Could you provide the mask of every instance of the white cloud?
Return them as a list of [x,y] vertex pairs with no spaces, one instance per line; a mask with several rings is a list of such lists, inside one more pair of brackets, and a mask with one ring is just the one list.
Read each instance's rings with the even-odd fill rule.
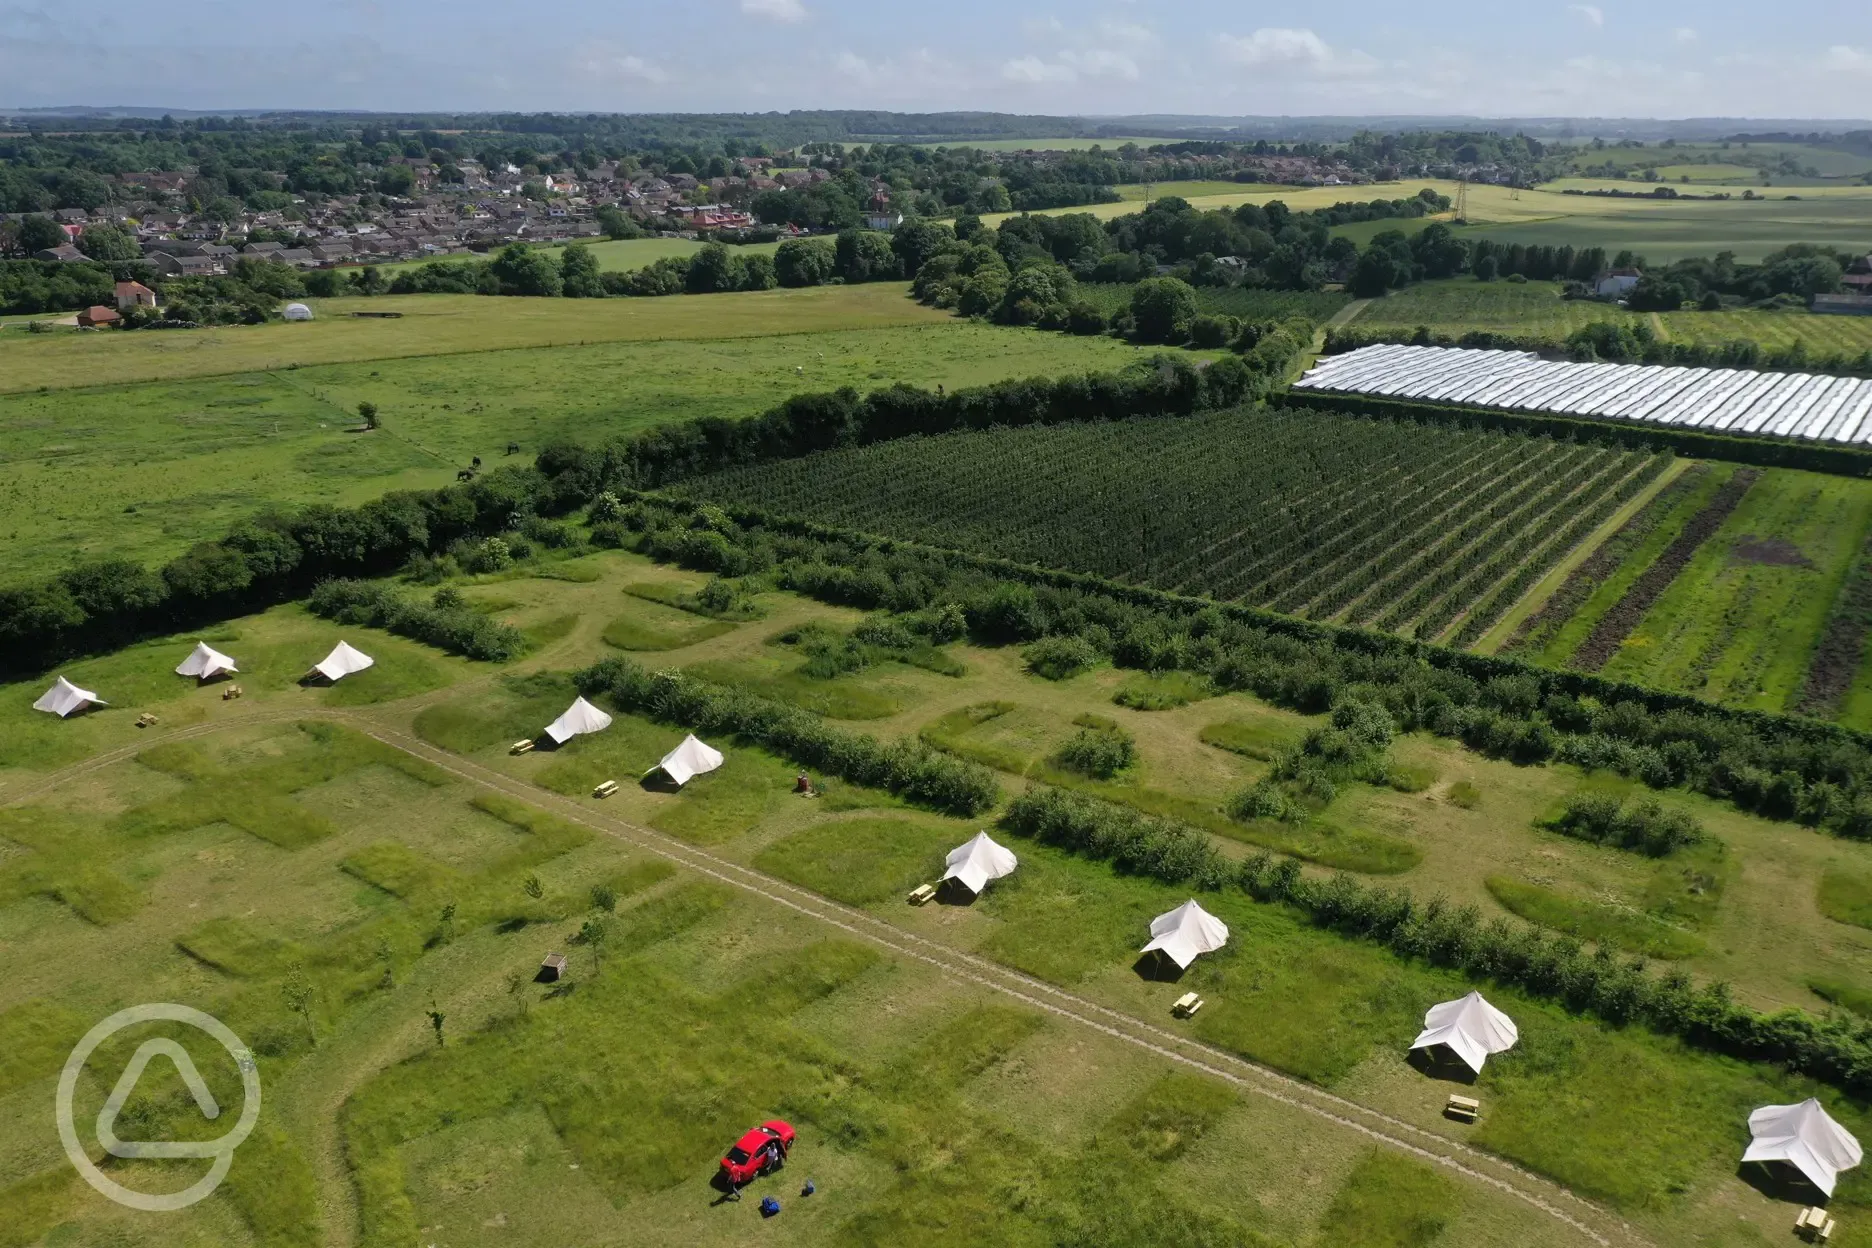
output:
[[669,81],[670,75],[666,70],[635,55],[626,55],[612,58],[611,64],[617,73],[624,77],[634,79],[651,84],[661,84]]
[[1700,38],[1699,32],[1692,28],[1686,27],[1678,27],[1674,32],[1674,40],[1680,44],[1692,44],[1698,42]]
[[1072,67],[1062,64],[1049,63],[1036,56],[1030,55],[1004,62],[1000,77],[1009,82],[1032,85],[1061,82],[1075,81],[1078,75]]
[[1596,28],[1603,28],[1605,24],[1605,15],[1603,9],[1596,5],[1575,3],[1567,6],[1568,11],[1579,14],[1583,20]]
[[1841,44],[1830,47],[1821,62],[1830,71],[1863,74],[1872,73],[1872,52],[1859,48]]
[[740,11],[746,15],[784,24],[791,24],[804,21],[808,14],[801,0],[740,0]]
[[1224,33],[1219,38],[1225,59],[1238,64],[1253,66],[1276,65],[1325,65],[1333,59],[1332,48],[1311,29],[1277,28],[1261,28],[1246,36],[1237,36]]

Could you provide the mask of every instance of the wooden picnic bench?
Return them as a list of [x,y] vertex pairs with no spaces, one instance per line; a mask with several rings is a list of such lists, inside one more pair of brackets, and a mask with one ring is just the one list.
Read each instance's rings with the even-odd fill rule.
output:
[[1802,1209],[1797,1218],[1795,1229],[1797,1234],[1810,1242],[1828,1243],[1836,1225],[1835,1220],[1829,1217],[1824,1209],[1817,1207],[1808,1207]]
[[925,883],[916,888],[909,894],[907,899],[908,903],[914,906],[922,906],[933,900],[936,895],[937,890],[935,885]]
[[618,782],[614,780],[606,780],[595,787],[592,794],[596,798],[606,798],[616,793],[619,788]]
[[1479,1115],[1480,1105],[1477,1099],[1452,1094],[1448,1099],[1445,1108],[1446,1115],[1461,1121],[1474,1123]]
[[1189,992],[1180,997],[1173,1005],[1172,1009],[1173,1015],[1183,1018],[1193,1017],[1205,1004],[1204,999],[1194,992]]
[[528,739],[514,742],[510,747],[509,755],[521,755],[533,751],[536,747],[535,741]]

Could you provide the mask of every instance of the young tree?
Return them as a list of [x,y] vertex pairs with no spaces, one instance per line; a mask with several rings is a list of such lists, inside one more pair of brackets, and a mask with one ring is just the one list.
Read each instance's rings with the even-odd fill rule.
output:
[[288,1009],[300,1016],[306,1025],[311,1042],[316,1048],[317,1038],[311,1014],[311,1007],[314,991],[301,962],[295,961],[287,967],[287,977],[282,987],[282,997]]
[[618,899],[616,891],[608,885],[602,883],[593,886],[590,893],[593,909],[608,914],[614,913]]
[[594,976],[600,971],[602,949],[609,936],[609,926],[608,921],[595,916],[585,920],[576,936],[576,940],[591,949],[594,962]]
[[539,901],[543,896],[544,890],[543,885],[537,874],[529,874],[522,885],[522,889],[529,898]]
[[527,976],[517,970],[506,975],[506,985],[509,995],[516,1000],[521,1018],[527,1017],[529,1009],[529,1002],[526,990],[530,981]]
[[458,906],[452,901],[442,908],[440,916],[445,941],[452,941],[454,936],[454,921]]
[[378,407],[371,401],[360,401],[357,407],[358,414],[363,421],[366,429],[374,430],[379,428],[379,422]]
[[380,987],[386,990],[394,987],[394,953],[388,939],[380,939],[375,952],[376,959],[382,964],[383,969]]
[[436,1002],[432,999],[431,1007],[426,1013],[434,1032],[438,1047],[444,1047],[445,1043],[443,1031],[446,1015],[437,1007]]

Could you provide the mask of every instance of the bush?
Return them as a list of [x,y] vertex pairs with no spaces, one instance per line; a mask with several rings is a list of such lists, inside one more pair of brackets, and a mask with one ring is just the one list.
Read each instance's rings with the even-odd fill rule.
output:
[[1223,318],[1206,315],[1199,315],[1189,322],[1188,336],[1191,346],[1208,349],[1220,349],[1228,344],[1232,335],[1230,322]]
[[1135,742],[1133,737],[1115,724],[1087,725],[1061,746],[1055,756],[1055,761],[1067,770],[1096,779],[1108,780],[1133,763],[1135,756]]
[[1036,786],[1014,800],[999,823],[1010,832],[1098,860],[1111,862],[1119,871],[1210,891],[1226,886],[1232,874],[1230,866],[1205,833],[1183,825],[1144,816],[1129,809],[1046,786]]
[[883,789],[908,800],[957,816],[972,817],[999,801],[999,785],[989,769],[949,757],[911,739],[885,743],[864,735],[831,728],[809,712],[742,690],[714,685],[673,672],[650,673],[631,661],[614,657],[574,674],[574,683],[584,696],[608,695],[620,709],[647,714],[697,732],[734,735],[856,784]]
[[1047,636],[1026,646],[1021,653],[1030,671],[1048,680],[1057,681],[1068,679],[1096,665],[1104,656],[1094,645],[1079,636]]
[[1706,839],[1702,825],[1686,812],[1665,809],[1654,797],[1626,804],[1614,796],[1587,794],[1568,798],[1560,815],[1547,825],[1553,830],[1571,837],[1661,857]]
[[438,590],[427,605],[405,597],[388,588],[356,580],[332,580],[319,585],[306,604],[316,614],[337,622],[381,628],[475,660],[505,661],[521,654],[526,648],[525,636],[516,628],[496,621],[470,608],[458,592],[449,587]]

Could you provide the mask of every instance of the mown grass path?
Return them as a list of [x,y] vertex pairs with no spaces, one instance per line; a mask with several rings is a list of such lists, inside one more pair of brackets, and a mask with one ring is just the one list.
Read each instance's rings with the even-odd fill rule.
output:
[[[472,784],[503,793],[881,948],[1161,1058],[1287,1106],[1510,1195],[1603,1247],[1648,1243],[1617,1215],[1503,1159],[1418,1127],[1263,1066],[938,941],[904,931],[882,919],[593,808],[592,804],[562,797],[417,740],[397,725],[426,697],[377,705],[369,713],[327,709],[266,711],[159,734],[53,772],[5,796],[4,805],[16,805],[79,777],[129,759],[157,742],[186,740],[242,726],[321,719],[339,722]],[[308,1151],[319,1177],[327,1243],[342,1247],[356,1242],[355,1203],[338,1136],[338,1108],[356,1087],[402,1054],[395,1035],[373,1036],[351,1048],[342,1034],[334,1043],[361,1064],[312,1073],[305,1081],[318,1089],[314,1105],[295,1114],[317,1137]]]

